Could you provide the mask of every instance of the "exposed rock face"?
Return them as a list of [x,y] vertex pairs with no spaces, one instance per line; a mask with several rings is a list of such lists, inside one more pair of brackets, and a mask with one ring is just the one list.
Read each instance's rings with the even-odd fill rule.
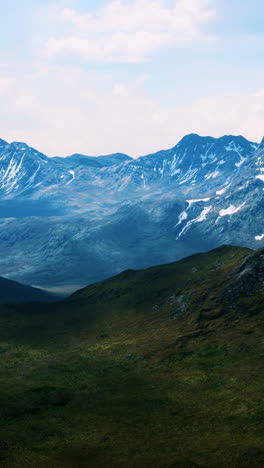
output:
[[250,296],[254,294],[258,291],[264,293],[264,249],[260,249],[255,253],[246,257],[242,264],[231,274],[230,281],[226,287],[223,292],[223,299],[229,301],[227,302],[232,302],[243,296]]
[[171,305],[175,305],[176,306],[170,313],[172,321],[173,320],[175,320],[179,318],[184,316],[186,311],[186,306],[185,299],[186,299],[184,295],[176,296],[174,295],[170,297],[170,301]]

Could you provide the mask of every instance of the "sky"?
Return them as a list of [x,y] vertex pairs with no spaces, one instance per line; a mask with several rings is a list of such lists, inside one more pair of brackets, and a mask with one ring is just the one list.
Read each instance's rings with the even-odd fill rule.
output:
[[29,0],[0,0],[1,11],[0,46],[0,137],[8,141],[23,141],[50,156],[66,156],[76,152],[89,155],[97,155],[122,152],[134,157],[173,147],[185,134],[194,133],[218,137],[224,134],[241,134],[253,141],[260,142],[264,133],[264,6],[263,0],[215,0]]

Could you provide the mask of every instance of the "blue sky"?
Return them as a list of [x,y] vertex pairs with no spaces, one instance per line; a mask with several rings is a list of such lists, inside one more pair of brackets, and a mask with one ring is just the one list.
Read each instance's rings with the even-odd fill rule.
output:
[[1,5],[2,21],[0,32],[0,117],[1,137],[9,141],[18,140],[24,141],[50,155],[66,155],[76,152],[99,155],[119,151],[126,152],[134,157],[173,146],[184,134],[194,132],[204,135],[241,134],[254,141],[260,141],[264,132],[264,5],[262,0],[251,0],[250,4],[236,0],[44,0],[10,0]]

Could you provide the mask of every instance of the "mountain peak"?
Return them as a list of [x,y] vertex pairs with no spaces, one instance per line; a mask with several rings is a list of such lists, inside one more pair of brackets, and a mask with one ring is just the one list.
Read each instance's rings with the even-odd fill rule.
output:
[[9,143],[4,140],[0,138],[0,148],[5,146],[8,145],[8,144]]
[[121,153],[115,153],[107,155],[97,156],[89,156],[77,153],[76,153],[64,158],[70,162],[76,162],[86,166],[103,167],[115,165],[119,165],[125,162],[132,160],[133,158],[125,154]]
[[10,143],[10,146],[14,147],[20,150],[25,148],[26,149],[30,148],[29,147],[26,143],[22,142],[18,142],[14,141],[15,142]]
[[193,133],[192,133],[185,135],[180,141],[177,146],[184,145],[188,144],[188,145],[192,144],[196,144],[200,143],[205,140],[212,142],[216,140],[212,137],[208,136],[201,136],[197,134]]
[[219,140],[226,141],[234,141],[242,143],[249,143],[249,139],[248,141],[244,136],[240,135],[225,135],[221,137],[220,136]]
[[41,160],[46,162],[50,159],[44,154],[35,149],[23,142],[13,142],[9,144],[8,145],[8,149],[10,150],[11,154],[13,153],[17,155],[18,157],[22,154],[27,158],[36,159]]

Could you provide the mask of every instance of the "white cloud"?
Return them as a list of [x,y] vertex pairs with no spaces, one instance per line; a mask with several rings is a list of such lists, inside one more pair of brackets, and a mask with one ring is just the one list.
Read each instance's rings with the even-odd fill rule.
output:
[[4,93],[15,85],[16,81],[14,78],[6,75],[0,75],[0,94]]
[[63,39],[58,39],[52,38],[47,41],[45,45],[45,50],[44,54],[49,57],[62,53],[71,53],[78,56],[83,59],[108,62],[138,63],[146,61],[151,53],[165,45],[170,43],[170,38],[168,34],[155,34],[143,31],[130,34],[126,34],[121,32],[112,34],[111,38],[100,38],[95,41],[87,38],[79,37],[70,37]]
[[203,97],[195,101],[189,108],[191,115],[191,122],[196,122],[196,131],[202,133],[206,132],[218,136],[225,134],[240,134],[250,139],[260,140],[263,135],[264,107],[264,94],[263,89],[253,93],[235,94],[227,94],[219,96],[211,96]]
[[113,87],[112,91],[113,95],[120,96],[127,96],[127,86],[123,83],[116,83]]
[[[229,40],[221,43],[224,55],[228,46],[227,62],[221,69],[221,56],[217,73],[210,73],[216,52],[212,47],[209,55],[204,53],[204,41],[212,40],[207,27],[215,16],[216,0],[104,0],[105,7],[88,12],[91,2],[79,2],[75,0],[51,0],[32,10],[32,40],[26,54],[21,54],[21,61],[16,52],[12,62],[9,49],[0,71],[0,137],[9,140],[23,140],[50,155],[77,152],[89,154],[98,154],[122,151],[134,156],[173,146],[184,134],[193,132],[215,136],[226,134],[241,134],[258,142],[263,136],[264,108],[264,89],[259,89],[261,81],[259,72],[254,74],[254,64],[249,69],[251,86],[256,92],[229,92],[235,77],[241,75],[242,66],[230,68],[229,58],[236,52],[230,48]],[[151,59],[157,51],[181,45],[193,46],[185,56],[185,51],[157,57],[156,63],[134,67],[128,66],[110,66],[110,62],[144,62]],[[82,60],[105,62],[105,66],[87,66]],[[86,13],[77,13],[77,4],[86,5]],[[243,89],[247,81],[245,75],[239,82],[238,89]],[[37,49],[42,51],[42,57],[30,54]],[[216,95],[206,95],[207,89],[215,89]],[[175,63],[167,63],[173,55]],[[237,53],[236,61],[243,55]],[[255,46],[260,48],[259,39]]]
[[94,12],[80,14],[69,8],[62,9],[58,15],[58,20],[72,28],[69,34],[62,37],[52,37],[47,40],[42,51],[43,55],[50,57],[63,53],[70,53],[86,60],[109,62],[139,63],[149,60],[155,52],[165,47],[174,46],[202,41],[207,41],[213,38],[204,32],[204,25],[215,16],[215,12],[210,5],[210,0],[177,0],[172,8],[165,7],[163,0],[134,0],[129,3],[122,1],[112,1],[102,8]]
[[76,68],[68,68],[56,66],[46,66],[29,73],[20,69],[16,77],[8,77],[13,84],[9,92],[0,93],[0,126],[1,130],[0,139],[25,141],[49,155],[66,155],[76,152],[87,154],[104,154],[118,151],[125,152],[133,156],[137,156],[173,146],[186,133],[195,132],[204,135],[220,136],[224,134],[243,134],[250,139],[260,141],[263,134],[264,108],[264,94],[261,89],[254,93],[204,97],[196,100],[190,105],[180,106],[172,102],[165,104],[151,97],[149,92],[151,76],[142,74],[130,79],[116,79],[100,72],[91,72]]
[[209,20],[214,15],[214,11],[209,7],[209,0],[181,0],[175,1],[175,6],[170,8],[164,6],[164,2],[159,0],[135,0],[129,3],[125,3],[122,1],[113,1],[109,3],[97,13],[79,14],[72,9],[66,8],[60,12],[60,20],[71,23],[80,30],[115,31],[136,31],[140,30],[161,31],[172,29],[174,33],[190,35],[197,31],[201,24]]

